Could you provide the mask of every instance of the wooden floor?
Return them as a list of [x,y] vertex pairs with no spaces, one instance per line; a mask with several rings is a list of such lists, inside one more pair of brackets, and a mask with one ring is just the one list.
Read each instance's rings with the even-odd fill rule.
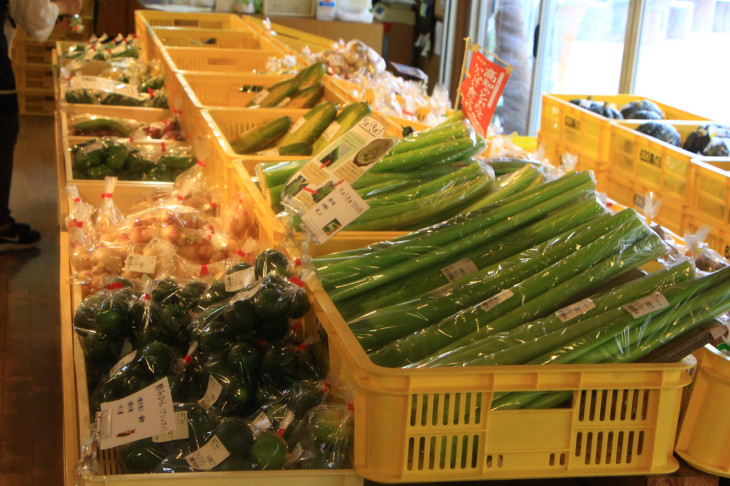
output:
[[11,194],[11,209],[16,220],[29,223],[43,235],[38,250],[0,254],[0,486],[53,486],[62,484],[62,425],[58,288],[59,254],[58,249],[57,196],[53,119],[49,117],[22,117],[20,135],[16,149],[14,178]]
[[[31,224],[44,235],[37,250],[0,255],[0,486],[59,486],[63,484],[62,415],[61,400],[59,299],[58,278],[59,265],[55,153],[52,118],[21,117],[21,131],[17,147],[11,204],[16,219]],[[626,485],[709,486],[718,484],[718,479],[685,467],[673,475],[650,477],[482,482],[490,486],[599,486]]]

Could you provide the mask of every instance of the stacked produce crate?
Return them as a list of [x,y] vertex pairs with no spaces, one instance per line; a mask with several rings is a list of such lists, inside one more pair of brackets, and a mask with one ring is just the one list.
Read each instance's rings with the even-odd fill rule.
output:
[[71,40],[75,41],[87,39],[93,32],[94,0],[84,0],[81,13],[82,23],[80,27],[75,30],[56,29],[46,42],[37,42],[28,36],[23,30],[19,28],[12,44],[11,57],[16,78],[20,114],[53,116],[54,108],[54,77],[52,53],[56,46],[57,41]]
[[[337,305],[344,299],[331,280],[329,286],[312,277],[303,284],[314,306],[303,319],[306,332],[328,344],[330,370],[340,383],[351,389],[355,421],[353,470],[316,470],[212,472],[158,476],[125,474],[116,450],[102,452],[97,461],[100,469],[82,478],[82,484],[111,484],[118,480],[142,484],[203,482],[218,485],[242,482],[280,484],[286,481],[315,485],[356,486],[364,481],[404,482],[670,473],[679,466],[672,453],[683,387],[690,382],[691,357],[676,363],[612,364],[583,361],[562,365],[473,366],[468,368],[402,369],[375,365],[362,342]],[[253,140],[240,135],[286,117],[291,125],[306,119],[312,110],[277,105],[253,109],[247,106],[255,94],[233,88],[254,85],[267,90],[292,80],[294,76],[261,74],[269,58],[288,54],[264,29],[260,30],[234,16],[136,11],[136,25],[144,59],[164,62],[168,110],[60,103],[56,135],[66,158],[76,140],[70,130],[70,116],[83,112],[149,122],[178,115],[185,141],[205,163],[205,172],[218,187],[224,207],[242,192],[250,203],[255,235],[262,246],[285,248],[292,262],[315,265],[325,276],[327,260],[334,252],[355,250],[401,261],[416,273],[427,270],[439,279],[450,273],[438,267],[454,249],[475,249],[467,245],[490,243],[495,250],[495,265],[502,262],[500,241],[490,241],[489,225],[462,215],[421,235],[399,231],[345,231],[320,246],[310,245],[308,253],[293,245],[288,231],[275,214],[262,163],[304,160],[306,155],[290,156],[240,148]],[[533,236],[529,227],[522,234],[514,230],[529,221],[546,226],[558,220],[578,226],[580,218],[592,219],[604,210],[595,200],[595,186],[588,173],[576,174],[545,184],[532,162],[510,161],[485,168],[469,159],[482,146],[460,124],[446,129],[452,137],[443,142],[443,132],[407,138],[404,145],[414,142],[436,160],[461,162],[457,170],[485,169],[493,177],[497,170],[519,174],[514,179],[528,195],[514,194],[493,222],[508,229],[499,235],[523,247],[505,269],[516,261],[529,270],[531,264],[519,259],[533,247],[523,235]],[[80,291],[69,286],[69,255],[62,254],[61,283],[66,461],[69,482],[80,458],[77,452],[88,436],[89,404],[84,353],[71,323],[73,312],[82,302]],[[641,260],[653,272],[652,261],[664,246],[631,212],[605,218],[601,221],[632,221],[626,234],[616,226],[606,239],[594,230],[573,232],[577,251],[562,245],[567,261],[561,268],[566,280],[581,257],[595,250],[606,259],[600,277],[608,281]],[[491,407],[507,394],[547,397],[569,398],[568,405],[502,410]],[[63,181],[75,181],[87,200],[103,192],[102,182],[75,180],[70,159],[64,158],[58,167]],[[404,125],[427,134],[423,125],[383,116],[388,136],[400,139]],[[342,104],[355,101],[325,77],[322,89],[323,100]],[[117,201],[124,207],[135,196],[153,188],[154,183],[128,182],[128,192]],[[362,246],[397,237],[417,242],[399,255],[397,241],[362,251]],[[644,252],[633,260],[620,253],[636,241],[645,241]],[[462,171],[464,183],[480,183],[488,178]],[[449,159],[456,139],[465,144],[459,158]],[[376,296],[374,287],[362,300],[397,297],[396,292]],[[551,273],[532,273],[532,282],[552,278]],[[568,301],[551,287],[554,305]],[[690,264],[672,270],[690,278]],[[607,171],[596,163],[600,188]],[[415,171],[422,170],[419,157],[409,155]],[[347,278],[358,283],[356,264]],[[66,250],[68,234],[62,233],[61,248]],[[454,214],[471,209],[471,205],[452,209]],[[483,305],[498,305],[504,301],[485,300]],[[581,262],[588,269],[593,257]]]

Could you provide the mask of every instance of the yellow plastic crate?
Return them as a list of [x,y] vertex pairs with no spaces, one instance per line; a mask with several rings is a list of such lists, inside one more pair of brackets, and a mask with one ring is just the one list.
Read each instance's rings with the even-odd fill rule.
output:
[[[213,486],[235,486],[243,484],[255,484],[263,486],[277,486],[287,483],[305,486],[363,486],[363,478],[352,469],[334,470],[206,472],[165,474],[126,474],[119,460],[117,449],[97,450],[99,469],[98,473],[80,478],[80,486],[190,486],[202,484]],[[60,242],[61,253],[60,266],[60,282],[62,351],[64,416],[64,451],[65,477],[72,480],[69,484],[74,484],[74,466],[78,463],[82,442],[88,438],[90,421],[84,356],[73,330],[73,312],[82,301],[80,287],[70,285],[70,278],[67,234],[62,232]],[[314,319],[310,317],[306,320],[305,328],[309,333],[319,332],[313,327]]]
[[223,13],[198,13],[172,12],[153,10],[135,10],[135,17],[145,21],[151,27],[170,27],[229,30],[238,30],[247,31],[251,28],[238,15]]
[[94,115],[135,120],[144,123],[152,123],[161,121],[172,116],[171,112],[167,110],[149,108],[125,107],[98,105],[70,104],[64,102],[63,109],[59,111],[61,122],[61,133],[66,136],[72,136],[69,125],[69,120],[75,116],[80,115]]
[[688,403],[684,411],[678,434],[675,452],[694,467],[714,475],[730,477],[730,445],[726,439],[730,431],[730,418],[726,412],[727,404],[730,399],[730,358],[709,344],[694,353],[698,362],[690,392]]
[[51,65],[16,64],[13,66],[16,82],[17,89],[37,89],[47,91],[53,91],[55,81],[53,73],[53,69]]
[[[378,367],[371,362],[319,283],[312,278],[307,284],[314,297],[314,311],[328,336],[332,372],[355,391],[355,469],[367,479],[383,483],[652,474],[672,472],[678,468],[673,449],[683,387],[691,382],[688,371],[696,362],[691,356],[679,363],[472,367],[453,369],[441,368],[406,370]],[[491,411],[490,404],[494,393],[510,391],[559,391],[573,391],[572,404],[567,408]]]
[[[245,93],[238,91],[243,85],[256,86],[265,88],[284,80],[293,78],[293,75],[258,74],[221,74],[186,72],[181,72],[180,75],[193,105],[197,107],[235,107],[244,108],[249,101],[254,97],[256,93]],[[322,101],[331,101],[339,105],[347,104],[349,101],[343,98],[336,92],[325,86]],[[288,109],[285,105],[282,109]]]
[[56,106],[54,93],[53,90],[38,90],[18,89],[17,92],[19,108],[19,113],[26,115],[33,115],[52,116]]
[[11,57],[14,63],[28,65],[28,64],[43,65],[51,65],[52,61],[52,53],[55,47],[56,43],[51,41],[40,43],[30,40],[24,40],[20,39],[13,42],[12,47],[12,53]]
[[557,144],[561,151],[576,154],[591,160],[598,164],[607,164],[609,160],[611,132],[611,120],[569,102],[573,99],[583,99],[591,96],[594,101],[611,103],[616,104],[619,109],[630,102],[644,99],[652,101],[663,110],[666,120],[707,120],[706,118],[687,112],[648,98],[634,95],[585,95],[543,94],[542,99],[541,124],[538,139],[548,144]]
[[164,47],[199,47],[208,49],[213,48],[238,49],[254,49],[275,50],[275,46],[263,37],[250,31],[234,30],[194,29],[170,27],[152,27],[153,34]]
[[730,158],[708,157],[692,159],[693,167],[693,175],[689,192],[691,213],[726,231],[730,231],[730,171]]
[[160,57],[165,60],[169,69],[176,71],[187,71],[225,73],[245,73],[266,72],[266,66],[269,58],[282,56],[281,52],[270,50],[214,49],[183,47],[167,47]]
[[[635,121],[613,121],[613,134],[610,145],[610,163],[611,177],[619,177],[639,183],[660,196],[663,201],[670,201],[677,205],[688,205],[690,201],[689,187],[691,183],[693,167],[690,161],[698,155],[636,131],[637,127],[647,120],[637,120]],[[706,123],[687,121],[670,122],[679,132],[683,143],[689,134]]]
[[306,17],[313,17],[315,13],[315,0],[263,0],[263,14],[266,16],[283,16]]

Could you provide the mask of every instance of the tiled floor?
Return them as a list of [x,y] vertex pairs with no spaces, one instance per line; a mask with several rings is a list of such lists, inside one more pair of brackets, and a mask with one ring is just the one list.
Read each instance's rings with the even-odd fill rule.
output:
[[16,220],[28,222],[44,235],[37,250],[0,254],[0,486],[53,486],[62,484],[62,425],[58,288],[58,242],[56,168],[52,117],[22,117],[20,134],[16,151],[16,164],[11,197],[11,206]]

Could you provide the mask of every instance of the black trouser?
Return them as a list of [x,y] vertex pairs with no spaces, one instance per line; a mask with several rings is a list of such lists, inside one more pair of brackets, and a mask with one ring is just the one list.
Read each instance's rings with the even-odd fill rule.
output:
[[9,202],[11,182],[13,167],[14,150],[19,130],[19,118],[17,113],[5,114],[7,113],[0,113],[0,225],[3,225],[9,221],[10,215]]

